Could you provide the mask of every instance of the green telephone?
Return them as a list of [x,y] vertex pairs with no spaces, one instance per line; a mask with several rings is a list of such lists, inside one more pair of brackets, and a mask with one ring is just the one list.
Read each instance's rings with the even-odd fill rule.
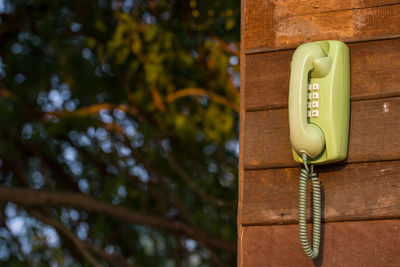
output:
[[[349,49],[343,42],[331,40],[306,43],[299,46],[293,54],[291,65],[289,96],[289,114],[290,136],[294,161],[305,164],[300,176],[299,232],[301,244],[307,256],[314,259],[318,256],[320,238],[321,212],[320,187],[317,175],[313,172],[313,165],[310,169],[308,164],[324,164],[336,162],[346,159],[348,150],[350,103],[350,66]],[[307,178],[311,179],[313,191],[313,247],[309,247],[306,228],[306,200]]]

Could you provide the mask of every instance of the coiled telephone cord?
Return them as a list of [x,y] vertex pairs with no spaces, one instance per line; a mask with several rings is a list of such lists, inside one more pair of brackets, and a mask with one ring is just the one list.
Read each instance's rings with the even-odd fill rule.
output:
[[[307,161],[307,156],[304,154],[302,154],[302,158],[304,163],[304,168],[302,168],[301,173],[299,179],[299,235],[301,244],[303,249],[305,253],[309,258],[314,259],[318,256],[319,253],[321,225],[321,197],[320,184],[316,173],[313,172],[313,165],[310,170]],[[310,178],[312,184],[313,204],[313,220],[312,239],[313,243],[311,248],[308,241],[306,221],[306,209],[307,187],[307,178]]]

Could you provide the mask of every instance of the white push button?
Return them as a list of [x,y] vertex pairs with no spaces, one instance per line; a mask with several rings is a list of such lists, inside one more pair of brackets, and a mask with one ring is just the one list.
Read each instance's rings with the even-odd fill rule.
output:
[[313,109],[314,108],[318,108],[319,106],[319,101],[313,101],[312,104]]
[[309,94],[307,96],[310,101],[311,99],[311,93],[307,93]]
[[313,84],[313,90],[319,90],[319,85],[320,84],[317,83]]
[[319,93],[317,92],[315,92],[312,94],[312,98],[315,99],[319,99]]
[[313,110],[312,113],[312,117],[318,117],[319,115],[319,111],[317,110]]
[[311,84],[308,84],[308,90],[311,90]]
[[309,109],[307,112],[307,117],[310,118],[311,116],[311,111]]
[[311,102],[309,100],[307,103],[307,108],[311,108]]

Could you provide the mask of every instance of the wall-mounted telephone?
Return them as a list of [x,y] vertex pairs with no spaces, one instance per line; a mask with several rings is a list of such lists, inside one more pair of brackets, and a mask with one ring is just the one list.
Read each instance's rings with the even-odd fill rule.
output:
[[[326,164],[343,160],[347,157],[349,128],[350,94],[350,66],[349,49],[343,42],[330,40],[328,41],[311,42],[302,45],[297,48],[292,57],[289,96],[289,113],[290,135],[294,160],[305,165],[300,175],[299,218],[299,232],[301,244],[307,256],[314,259],[318,256],[320,238],[321,212],[321,204],[320,187],[317,175],[313,172],[313,166],[309,164]],[[308,241],[306,227],[306,191],[308,177],[311,181],[313,190],[313,245],[311,249]]]

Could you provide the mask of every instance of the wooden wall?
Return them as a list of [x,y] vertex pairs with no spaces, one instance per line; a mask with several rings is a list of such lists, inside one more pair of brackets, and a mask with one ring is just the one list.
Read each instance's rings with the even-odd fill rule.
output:
[[[238,217],[239,245],[238,266],[400,266],[400,1],[390,0],[323,0],[242,0],[241,85],[239,187],[239,210]],[[292,159],[289,136],[287,105],[291,57],[296,47],[304,42],[336,38],[347,43],[351,54],[351,119],[349,154],[347,162],[317,168],[322,186],[323,206],[323,234],[321,254],[314,263],[303,254],[298,238],[298,177],[300,168]]]

